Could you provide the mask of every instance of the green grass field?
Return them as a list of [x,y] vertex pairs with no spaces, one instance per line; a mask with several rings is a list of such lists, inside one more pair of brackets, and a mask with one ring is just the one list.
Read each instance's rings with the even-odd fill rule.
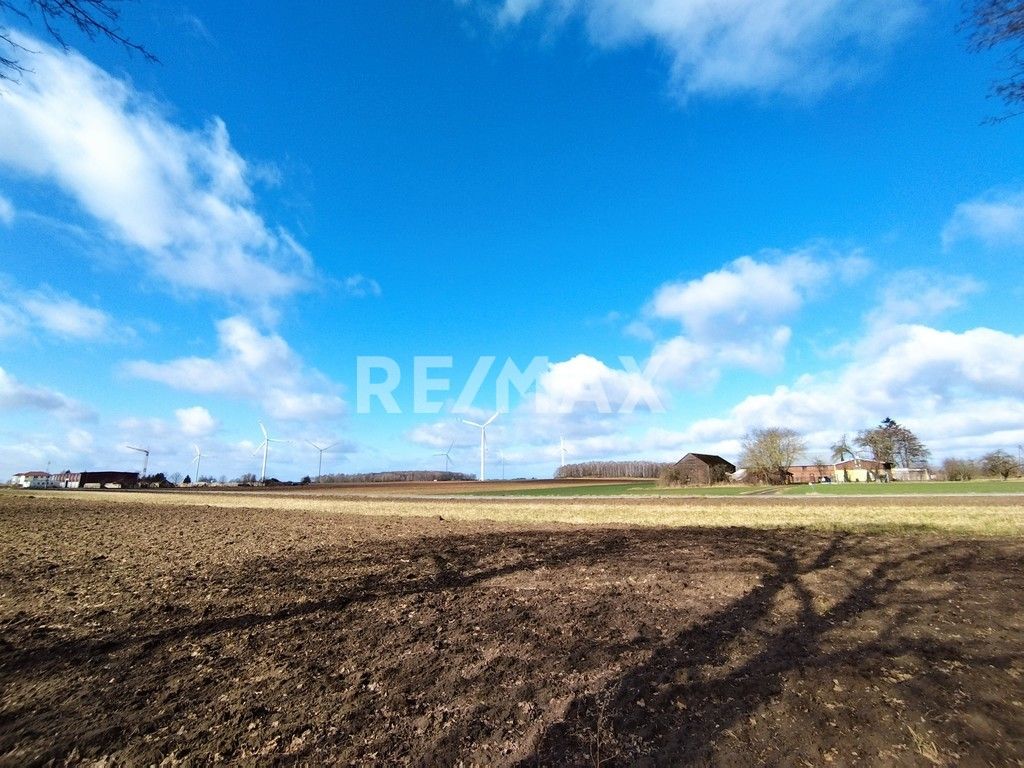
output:
[[568,497],[591,496],[650,496],[654,495],[695,497],[746,496],[844,496],[913,495],[1024,494],[1024,480],[981,480],[962,482],[933,481],[929,482],[855,483],[776,486],[717,486],[705,488],[665,488],[652,481],[641,481],[590,485],[580,484],[542,488],[486,490],[469,490],[465,495],[499,497]]

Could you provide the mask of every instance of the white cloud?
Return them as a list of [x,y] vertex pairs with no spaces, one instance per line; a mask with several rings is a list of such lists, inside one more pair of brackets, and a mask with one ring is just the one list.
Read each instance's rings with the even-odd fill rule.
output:
[[218,425],[216,421],[207,409],[201,406],[193,406],[188,408],[179,409],[175,411],[178,427],[183,434],[193,438],[207,435],[215,431]]
[[867,320],[873,326],[893,325],[930,319],[943,313],[961,307],[965,298],[982,290],[982,285],[972,278],[943,274],[935,274],[917,270],[894,272],[882,290],[879,305],[868,313]]
[[186,357],[164,363],[137,361],[126,363],[125,370],[129,375],[163,383],[178,390],[241,397],[258,402],[269,416],[277,419],[304,421],[340,415],[344,409],[344,400],[334,392],[335,388],[321,373],[308,368],[282,337],[276,334],[263,334],[244,317],[234,316],[216,323],[220,352],[214,358]]
[[19,304],[25,313],[33,319],[38,326],[56,335],[68,338],[93,340],[103,338],[108,335],[112,326],[110,316],[101,310],[86,306],[72,298],[45,288],[29,293],[19,299]]
[[92,451],[94,443],[94,437],[89,431],[79,428],[73,428],[66,434],[66,443],[69,450],[74,453],[81,454],[85,454]]
[[10,225],[13,223],[15,216],[15,210],[13,204],[4,196],[0,195],[0,224]]
[[256,211],[246,161],[232,148],[225,123],[216,117],[202,130],[187,130],[168,121],[156,104],[76,53],[64,53],[33,39],[17,37],[15,41],[39,53],[33,56],[33,72],[26,72],[17,88],[8,89],[0,100],[0,163],[29,177],[54,182],[102,225],[111,237],[133,248],[156,278],[183,292],[201,292],[237,298],[261,305],[304,288],[313,269],[309,255],[285,230],[271,228]]
[[503,0],[495,19],[500,26],[517,25],[530,15],[547,11],[556,25],[574,17],[582,18],[591,42],[608,49],[654,41],[669,56],[672,86],[682,98],[692,94],[721,94],[739,92],[817,94],[837,84],[858,80],[920,14],[923,5],[917,0]]
[[942,231],[943,247],[948,248],[963,240],[977,239],[989,246],[1018,245],[1024,243],[1024,191],[992,191],[974,200],[959,204]]
[[348,295],[357,298],[364,298],[369,296],[378,297],[381,295],[381,289],[379,283],[375,280],[364,276],[360,274],[356,274],[345,278],[343,285],[345,290]]
[[1024,337],[980,327],[959,333],[918,325],[899,325],[876,330],[847,365],[835,374],[803,375],[791,385],[778,386],[770,393],[748,396],[732,408],[726,417],[699,420],[680,434],[680,440],[707,442],[735,440],[753,427],[789,426],[809,436],[809,443],[820,448],[841,434],[872,426],[888,415],[912,428],[940,455],[955,444],[998,447],[993,435],[1019,442],[1024,436]]
[[828,258],[820,256],[815,249],[805,249],[787,254],[764,252],[758,259],[748,256],[741,257],[720,269],[693,280],[665,284],[658,289],[651,303],[650,312],[656,318],[677,320],[691,336],[699,338],[735,337],[758,325],[773,322],[798,310],[811,294],[833,277],[846,273],[848,261],[859,257]]
[[765,373],[776,369],[781,363],[792,334],[790,327],[781,321],[797,313],[807,303],[825,292],[830,284],[855,280],[870,269],[870,263],[857,254],[837,255],[812,247],[788,253],[765,251],[757,257],[744,256],[714,271],[692,280],[668,283],[658,289],[645,311],[649,319],[679,322],[683,334],[655,344],[651,358],[660,380],[693,389],[715,383],[724,367],[749,369]]
[[35,289],[24,289],[0,273],[0,337],[35,331],[43,331],[65,339],[92,341],[133,334],[132,329],[116,327],[109,314],[97,308],[88,306],[74,298],[43,285]]
[[26,409],[42,411],[61,417],[72,418],[89,418],[93,415],[85,406],[73,399],[55,390],[43,387],[33,387],[22,383],[2,368],[0,368],[0,411],[8,410],[17,412]]
[[568,360],[549,364],[538,378],[535,395],[531,407],[539,414],[566,414],[581,411],[609,414],[640,406],[646,410],[663,410],[661,395],[643,371],[612,368],[596,358],[581,353]]

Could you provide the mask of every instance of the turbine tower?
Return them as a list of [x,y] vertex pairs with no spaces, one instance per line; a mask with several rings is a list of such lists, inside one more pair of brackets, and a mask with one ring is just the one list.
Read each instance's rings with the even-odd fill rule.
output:
[[195,471],[196,475],[194,483],[199,483],[200,465],[202,455],[201,450],[198,445],[194,444],[193,446],[195,453],[193,461],[191,462],[195,464]]
[[444,470],[442,471],[448,472],[449,464],[451,460],[450,453],[454,446],[454,442],[453,440],[447,451],[433,454],[433,456],[444,457]]
[[485,463],[486,441],[486,427],[492,423],[499,415],[500,411],[496,411],[489,419],[482,424],[463,419],[463,423],[478,428],[481,434],[480,441],[480,470],[479,481],[485,481]]
[[262,449],[263,453],[260,483],[265,486],[266,476],[266,469],[269,451],[269,444],[272,442],[287,442],[286,440],[274,439],[270,437],[268,432],[262,421],[257,421],[264,437],[263,441],[254,452],[255,453]]
[[317,482],[319,483],[322,476],[322,461],[323,453],[329,450],[337,445],[337,442],[322,447],[312,442],[307,440],[308,443],[317,450],[319,454],[317,478]]
[[141,477],[146,477],[148,468],[148,460],[150,453],[149,449],[144,448],[136,447],[128,445],[128,448],[134,451],[136,451],[144,454],[144,463]]

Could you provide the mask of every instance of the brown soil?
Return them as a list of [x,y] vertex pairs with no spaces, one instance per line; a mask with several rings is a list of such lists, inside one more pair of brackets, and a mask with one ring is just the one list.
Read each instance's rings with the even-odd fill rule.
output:
[[1024,541],[738,529],[580,528],[190,507],[152,507],[12,494],[0,499],[0,764],[351,763],[463,765],[991,765],[1024,764]]

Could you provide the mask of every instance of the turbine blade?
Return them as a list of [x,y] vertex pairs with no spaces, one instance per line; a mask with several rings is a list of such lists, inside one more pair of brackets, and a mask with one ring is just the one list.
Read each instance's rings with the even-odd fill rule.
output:
[[485,425],[481,424],[471,421],[463,419],[463,423],[482,429]]
[[262,422],[263,421],[258,421],[258,423],[263,434],[266,440],[269,436],[267,430]]
[[497,418],[500,413],[500,411],[496,411],[484,424],[483,426],[486,426],[490,424]]

